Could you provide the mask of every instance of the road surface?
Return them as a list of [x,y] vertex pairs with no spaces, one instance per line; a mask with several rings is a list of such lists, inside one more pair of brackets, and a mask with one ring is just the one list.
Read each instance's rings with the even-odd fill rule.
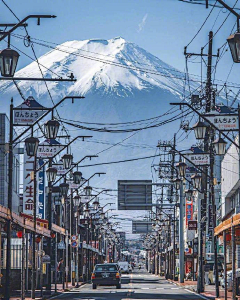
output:
[[116,287],[98,286],[96,290],[92,290],[91,284],[84,285],[77,289],[77,288],[70,292],[65,293],[62,295],[54,297],[53,299],[69,299],[78,300],[82,299],[87,300],[122,300],[139,299],[143,300],[147,299],[154,300],[160,299],[165,300],[199,300],[203,298],[185,289],[170,283],[163,279],[161,279],[156,276],[150,274],[145,271],[138,270],[133,273],[129,275],[122,275],[122,288],[118,290]]

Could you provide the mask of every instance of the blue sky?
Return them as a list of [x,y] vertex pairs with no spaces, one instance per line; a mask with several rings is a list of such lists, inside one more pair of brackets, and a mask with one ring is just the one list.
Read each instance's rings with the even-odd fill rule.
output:
[[[183,53],[183,48],[191,39],[197,31],[210,11],[206,9],[204,5],[197,5],[187,4],[174,0],[123,0],[119,1],[115,0],[60,0],[8,0],[7,2],[20,19],[24,18],[27,14],[53,14],[57,15],[57,19],[42,20],[41,26],[36,26],[36,20],[29,21],[29,32],[31,36],[50,41],[61,43],[70,40],[78,40],[94,38],[100,38],[109,39],[118,36],[122,36],[127,40],[137,44],[169,64],[181,70],[185,69],[185,61]],[[212,14],[200,33],[190,46],[188,50],[192,52],[199,52],[201,47],[206,43],[209,30],[216,31],[227,15],[226,11],[215,8]],[[221,46],[226,40],[235,22],[235,17],[231,15],[224,24],[214,40],[214,50]],[[221,61],[220,61],[216,77],[225,80],[232,64],[230,53],[226,53]],[[15,18],[0,1],[0,16],[1,22],[15,22]],[[229,77],[229,81],[238,82],[239,66],[235,64]],[[196,59],[196,63],[189,66],[191,73],[200,75],[200,68],[199,59]],[[25,48],[20,40],[12,40],[16,45],[31,55],[30,50]],[[27,64],[31,61],[22,55],[19,64],[19,68]],[[37,56],[49,50],[36,45]],[[227,0],[228,4],[233,5],[236,0]],[[24,34],[23,30],[19,28],[18,33]],[[216,0],[211,0],[212,4]],[[3,43],[0,46],[5,47]]]

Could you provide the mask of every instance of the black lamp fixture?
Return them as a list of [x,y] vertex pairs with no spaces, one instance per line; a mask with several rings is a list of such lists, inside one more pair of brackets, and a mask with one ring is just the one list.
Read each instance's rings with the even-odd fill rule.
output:
[[175,185],[176,190],[179,190],[180,189],[181,181],[182,183],[181,179],[177,178],[173,180],[173,181]]
[[66,183],[62,183],[59,185],[60,191],[61,196],[66,197],[68,192],[69,186],[70,185]]
[[56,179],[57,173],[57,169],[53,167],[49,167],[46,171],[47,179],[49,182],[54,182]]
[[38,138],[32,137],[28,137],[30,138],[26,138],[25,143],[26,151],[28,156],[31,157],[36,155],[39,143],[39,142]]
[[46,138],[51,139],[56,139],[60,125],[60,123],[56,120],[48,120],[44,125],[45,134]]
[[90,210],[87,208],[85,208],[83,212],[84,216],[84,218],[89,218],[90,214]]
[[193,194],[193,190],[191,189],[186,189],[185,192],[186,198],[191,198]]
[[78,171],[75,171],[73,174],[73,182],[76,184],[80,184],[82,177],[82,172]]
[[201,175],[197,174],[195,174],[191,176],[191,178],[193,182],[193,186],[197,189],[201,190],[201,183],[202,179]]
[[66,169],[70,169],[70,168],[72,164],[73,159],[73,155],[69,154],[64,154],[62,157],[63,164],[63,168]]
[[75,207],[79,207],[79,206],[81,202],[81,197],[78,195],[77,195],[73,197],[73,202]]
[[228,44],[231,51],[232,57],[234,62],[236,63],[240,63],[240,33],[238,32],[234,34],[229,36],[227,39]]
[[18,52],[9,48],[0,51],[0,71],[2,76],[5,77],[12,77],[14,76],[18,61],[19,56],[20,56]]
[[91,196],[92,191],[92,187],[91,186],[87,186],[84,188],[85,192],[86,197],[87,196]]
[[220,137],[218,137],[212,144],[214,145],[215,153],[218,155],[224,155],[226,152],[226,148],[227,142],[223,139]]
[[205,122],[203,122],[199,120],[196,124],[194,124],[192,128],[194,129],[195,137],[197,139],[204,139],[206,134],[207,127],[209,127],[207,123]]
[[99,207],[99,200],[97,199],[93,202],[94,210],[97,210]]
[[105,214],[106,213],[102,212],[100,214],[101,219],[104,220],[105,218]]
[[184,162],[180,161],[176,164],[176,166],[179,171],[180,178],[181,177],[185,177],[187,166],[188,165]]

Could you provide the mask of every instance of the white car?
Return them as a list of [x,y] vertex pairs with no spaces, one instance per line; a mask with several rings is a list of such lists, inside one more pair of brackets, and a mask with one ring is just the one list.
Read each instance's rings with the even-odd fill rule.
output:
[[126,261],[121,261],[123,262],[118,262],[119,268],[120,266],[121,273],[125,273],[129,274],[129,263]]

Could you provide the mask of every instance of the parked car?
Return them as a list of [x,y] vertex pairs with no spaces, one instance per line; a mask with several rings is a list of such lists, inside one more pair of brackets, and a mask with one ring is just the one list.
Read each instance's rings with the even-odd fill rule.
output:
[[91,277],[92,287],[94,289],[96,289],[98,285],[110,286],[114,286],[115,285],[117,289],[121,289],[121,273],[118,268],[117,264],[111,263],[107,263],[105,264],[97,264],[94,269]]
[[119,268],[120,266],[121,273],[125,273],[129,274],[129,263],[126,261],[120,261],[122,262],[118,262]]

